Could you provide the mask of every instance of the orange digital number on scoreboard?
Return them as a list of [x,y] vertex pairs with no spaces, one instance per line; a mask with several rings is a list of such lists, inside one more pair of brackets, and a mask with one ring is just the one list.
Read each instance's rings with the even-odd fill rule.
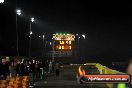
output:
[[71,45],[73,43],[70,41],[59,41],[59,44],[62,45],[67,44]]
[[56,49],[63,50],[71,50],[72,48],[72,46],[70,45],[58,45],[57,44]]

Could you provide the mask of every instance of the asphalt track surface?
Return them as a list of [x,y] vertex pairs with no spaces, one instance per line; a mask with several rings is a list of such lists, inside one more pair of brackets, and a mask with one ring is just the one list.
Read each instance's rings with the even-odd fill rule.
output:
[[[61,68],[60,72],[60,76],[58,77],[55,76],[55,73],[47,74],[44,79],[45,80],[38,81],[34,84],[36,84],[35,88],[109,88],[105,85],[107,84],[84,84],[82,85],[77,83],[76,75],[78,66],[63,66],[65,67]],[[98,70],[91,70],[93,69],[89,70],[89,74],[93,74],[98,73]]]

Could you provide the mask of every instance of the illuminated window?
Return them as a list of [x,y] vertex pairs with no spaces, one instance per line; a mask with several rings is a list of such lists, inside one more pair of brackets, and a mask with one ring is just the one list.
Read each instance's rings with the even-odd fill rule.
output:
[[64,41],[60,41],[60,44],[64,44]]
[[63,49],[65,49],[63,45],[62,48]]

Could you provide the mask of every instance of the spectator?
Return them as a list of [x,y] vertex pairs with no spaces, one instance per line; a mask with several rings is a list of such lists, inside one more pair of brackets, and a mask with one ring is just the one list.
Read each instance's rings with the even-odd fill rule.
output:
[[3,79],[5,80],[9,74],[9,68],[8,64],[7,64],[5,59],[2,59],[1,72],[2,70]]
[[13,62],[14,71],[15,77],[17,75],[16,72],[17,60]]
[[24,75],[28,76],[29,74],[29,66],[27,60],[26,63],[24,65]]
[[45,69],[47,69],[46,66],[46,60],[43,64],[44,72],[45,74],[47,70]]
[[45,63],[45,73],[49,72],[48,71],[49,66],[48,59]]
[[33,85],[34,84],[33,75],[33,63],[32,65],[31,61],[29,61],[29,79],[30,85]]
[[40,78],[41,71],[40,66],[40,62],[38,60],[37,64],[38,62],[37,66],[38,65],[37,71],[38,73],[38,78]]
[[10,61],[9,57],[6,57],[5,61],[6,60],[5,66],[6,64],[6,71],[8,77],[10,73],[9,69],[10,63]]
[[52,71],[56,70],[55,69],[55,62],[52,62]]
[[43,79],[44,71],[44,65],[41,61],[40,63],[40,78]]
[[36,61],[35,68],[36,79],[37,78],[39,78],[40,68],[38,61]]
[[20,61],[18,59],[16,66],[16,74],[17,76],[21,75],[21,71],[22,73],[21,68]]
[[12,62],[11,62],[9,67],[10,75],[11,79],[13,76],[14,78],[16,74],[15,71],[14,63]]
[[60,74],[60,67],[59,63],[56,63],[55,66],[56,72],[56,76],[57,78]]
[[36,77],[35,70],[35,60],[33,60],[32,67],[33,79],[34,81],[35,79],[35,75]]
[[2,64],[3,63],[0,63],[0,69],[1,67],[0,76],[0,80],[4,79],[3,78],[3,76],[2,69],[3,71]]
[[22,76],[25,75],[25,67],[23,62],[21,62],[20,67],[20,71]]
[[52,69],[52,61],[50,61],[49,64],[49,73],[51,73]]

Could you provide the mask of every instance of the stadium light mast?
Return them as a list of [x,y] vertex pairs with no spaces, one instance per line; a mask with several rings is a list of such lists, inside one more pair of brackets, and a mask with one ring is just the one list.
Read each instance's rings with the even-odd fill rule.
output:
[[18,57],[19,55],[19,39],[18,36],[19,38],[18,33],[18,16],[22,15],[21,14],[21,10],[19,9],[17,9],[16,12],[16,41],[17,45],[16,43],[17,53]]
[[30,18],[30,29],[29,34],[30,34],[29,47],[29,58],[32,56],[30,55],[31,53],[31,41],[33,32],[32,31],[32,23],[36,20],[33,18],[34,17]]
[[4,3],[4,0],[0,0],[0,3]]
[[43,43],[42,42],[43,46],[42,44],[43,49],[42,47],[43,51],[42,49],[43,53],[42,51],[42,56],[44,59],[44,50],[46,47],[46,42],[44,46],[45,35],[42,35]]

